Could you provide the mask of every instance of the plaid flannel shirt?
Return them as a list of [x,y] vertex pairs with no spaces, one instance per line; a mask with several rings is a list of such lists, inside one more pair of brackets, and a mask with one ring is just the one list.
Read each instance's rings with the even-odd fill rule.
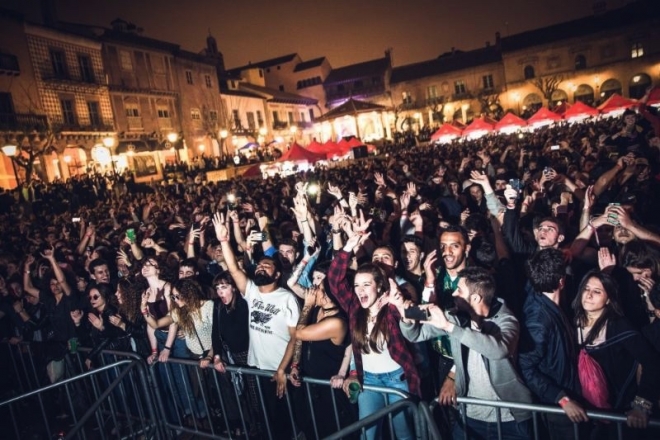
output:
[[[397,309],[392,305],[388,305],[387,324],[389,335],[388,349],[392,359],[403,368],[411,393],[421,397],[420,380],[412,354],[408,348],[407,341],[403,336],[399,327],[400,315]],[[357,311],[361,306],[346,278],[346,273],[349,265],[351,254],[342,250],[335,255],[327,274],[330,287],[340,306],[349,315],[350,328],[356,328],[357,322]],[[357,371],[361,384],[363,381],[363,367],[361,353],[353,347],[353,352]]]

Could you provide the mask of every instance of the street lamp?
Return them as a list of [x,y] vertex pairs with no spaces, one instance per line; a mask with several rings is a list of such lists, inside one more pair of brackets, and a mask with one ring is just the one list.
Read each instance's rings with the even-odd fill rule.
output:
[[15,163],[15,156],[16,158],[18,148],[17,145],[9,144],[5,144],[2,148],[3,153],[10,158],[16,182],[17,188],[20,183]]
[[171,132],[166,135],[168,141],[171,145],[171,147],[175,153],[175,158],[178,165],[179,162],[179,155],[178,150],[176,147],[176,143],[178,142],[179,138],[179,134],[175,132]]
[[224,163],[225,157],[228,153],[226,146],[226,139],[228,136],[228,130],[224,129],[219,130],[219,135],[221,139],[221,144],[222,158]]
[[294,142],[296,141],[296,136],[298,129],[299,128],[295,125],[291,125],[290,127],[290,131]]
[[110,153],[110,159],[112,166],[113,171],[116,176],[117,174],[114,158],[113,160],[113,152],[112,150],[115,144],[115,138],[112,136],[107,136],[102,139],[102,141],[103,145],[107,148],[109,153]]

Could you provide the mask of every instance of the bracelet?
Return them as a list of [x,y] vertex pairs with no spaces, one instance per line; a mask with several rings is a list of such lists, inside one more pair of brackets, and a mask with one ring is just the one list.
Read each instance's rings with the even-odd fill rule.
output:
[[652,402],[638,396],[635,396],[634,400],[631,403],[631,408],[640,410],[648,415],[650,415],[653,406]]
[[561,408],[564,408],[571,400],[568,396],[564,396],[564,397],[560,399],[558,403]]
[[340,234],[341,232],[341,230],[340,229],[334,230],[336,229],[331,229],[331,233],[334,234]]
[[308,222],[308,220],[304,219],[306,220],[302,220],[299,222],[303,223],[301,222]]
[[226,238],[225,239],[221,239],[218,241],[222,242],[226,242],[230,239]]
[[592,231],[596,229],[596,228],[593,224],[591,220],[589,220],[587,226],[587,227],[591,229]]
[[152,348],[152,354],[156,354],[158,352],[157,348]]
[[291,365],[291,369],[299,369],[299,363],[297,362],[293,362]]
[[303,259],[302,261],[301,259],[301,263],[303,266],[308,264],[308,261],[307,261]]
[[429,285],[425,284],[424,287],[427,288],[432,289],[436,286],[434,285]]
[[164,350],[165,348],[166,350],[171,351],[171,347],[169,346],[164,346]]
[[455,382],[455,378],[448,375],[446,377],[446,381],[447,379],[452,381]]
[[352,370],[349,372],[349,376],[357,376],[358,374],[357,370]]

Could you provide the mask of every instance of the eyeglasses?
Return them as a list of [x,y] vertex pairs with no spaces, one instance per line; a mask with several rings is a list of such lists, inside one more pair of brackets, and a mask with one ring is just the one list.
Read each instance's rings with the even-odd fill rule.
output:
[[100,297],[100,295],[90,295],[89,298],[90,301],[94,300],[98,300]]
[[170,299],[176,301],[176,300],[180,300],[181,299],[181,295],[177,294],[171,294],[170,297]]

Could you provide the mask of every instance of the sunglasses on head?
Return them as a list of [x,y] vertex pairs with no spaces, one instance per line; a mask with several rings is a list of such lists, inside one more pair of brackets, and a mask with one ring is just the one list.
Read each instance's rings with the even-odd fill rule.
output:
[[99,299],[100,295],[90,295],[89,298],[91,300],[97,300]]

